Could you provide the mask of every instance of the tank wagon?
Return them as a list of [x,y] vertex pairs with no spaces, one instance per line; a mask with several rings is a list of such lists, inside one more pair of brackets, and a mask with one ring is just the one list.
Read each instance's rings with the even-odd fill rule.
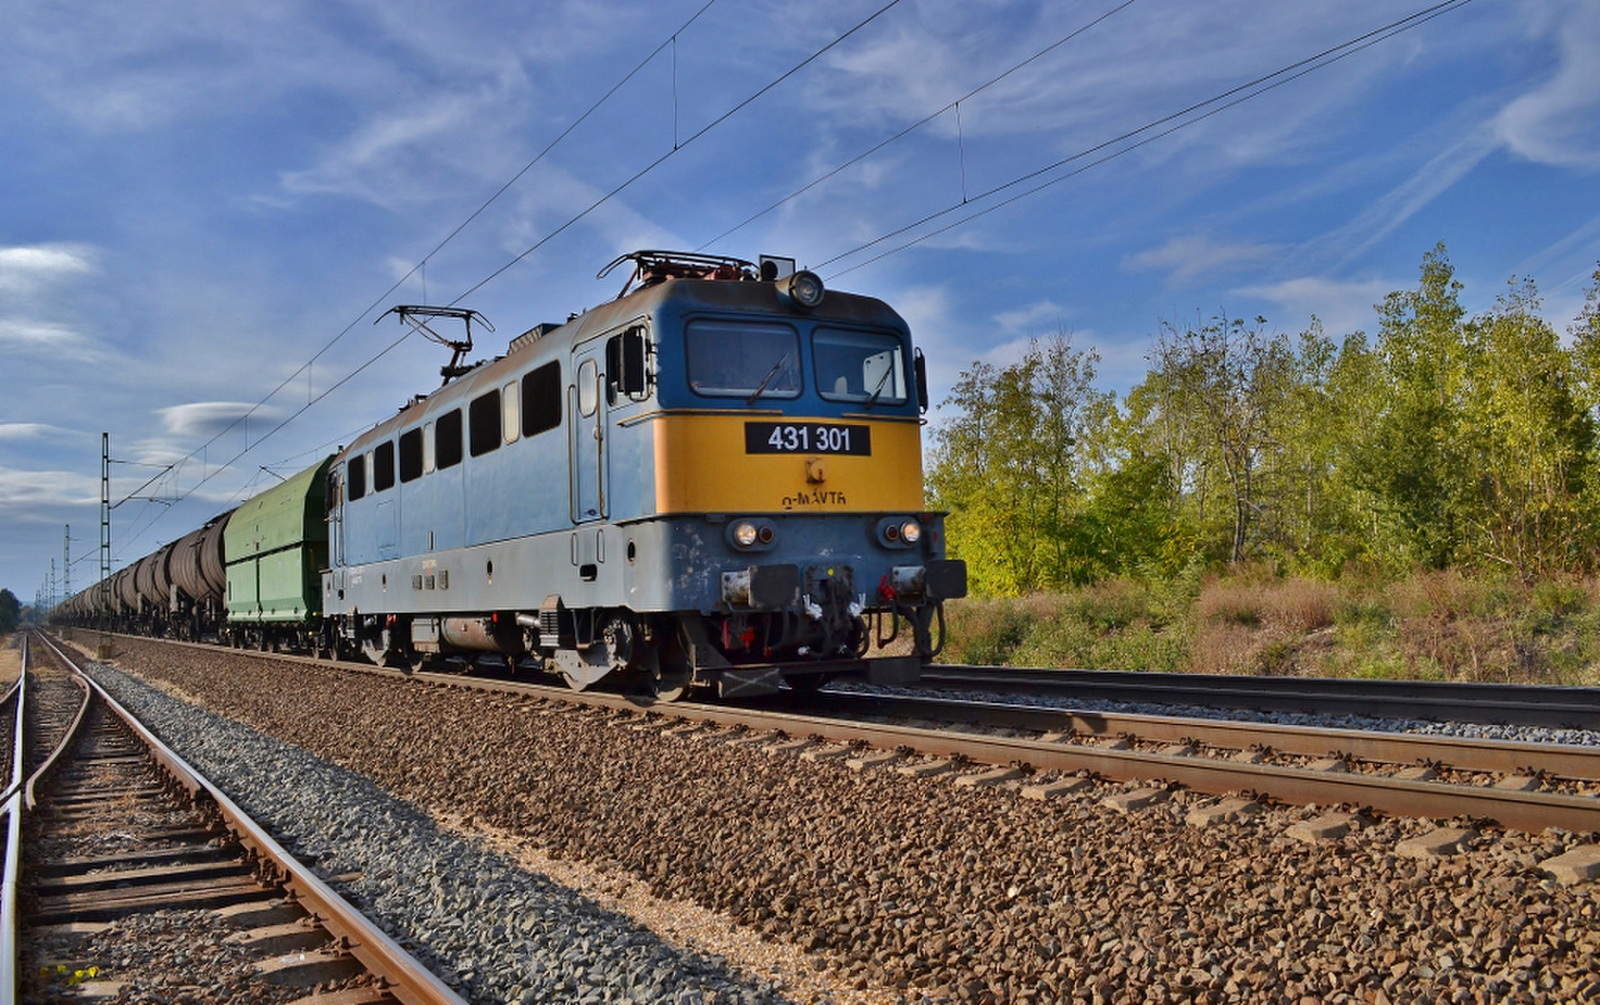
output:
[[[698,683],[730,696],[813,688],[840,674],[886,683],[911,681],[943,644],[943,601],[966,595],[965,563],[945,558],[943,515],[923,509],[920,428],[927,405],[926,368],[903,319],[879,299],[831,290],[790,263],[651,251],[622,256],[631,274],[617,299],[558,323],[538,325],[512,340],[505,356],[472,367],[445,367],[445,386],[413,401],[330,458],[177,541],[145,574],[152,587],[169,580],[168,627],[191,638],[214,632],[235,643],[297,645],[411,668],[454,655],[541,666],[577,687],[638,687],[672,699]],[[472,317],[447,308],[396,308],[412,317]],[[910,654],[885,657],[882,648],[906,630]]]

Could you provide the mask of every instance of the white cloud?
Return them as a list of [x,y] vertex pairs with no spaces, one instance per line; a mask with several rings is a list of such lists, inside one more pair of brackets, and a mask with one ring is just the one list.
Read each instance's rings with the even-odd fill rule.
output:
[[189,403],[155,410],[168,433],[174,436],[188,438],[208,437],[220,433],[255,409],[251,418],[261,423],[264,431],[270,421],[276,417],[276,410],[269,407],[258,407],[248,402],[213,401]]
[[0,318],[0,343],[11,343],[19,347],[63,348],[82,342],[82,336],[66,326],[49,322]]
[[45,423],[29,422],[0,423],[0,440],[21,440],[36,439],[65,432],[62,428]]
[[1313,313],[1322,321],[1326,331],[1334,338],[1359,330],[1372,331],[1376,317],[1375,307],[1390,291],[1405,288],[1407,284],[1380,280],[1341,281],[1320,277],[1303,277],[1265,285],[1240,287],[1230,293],[1257,298],[1281,305],[1290,325],[1304,323]]
[[1272,259],[1280,253],[1280,247],[1272,244],[1218,243],[1203,235],[1171,237],[1163,246],[1127,256],[1123,261],[1124,268],[1133,269],[1168,270],[1170,282],[1177,284],[1187,283],[1201,276],[1226,271],[1239,265],[1249,265]]
[[1011,335],[1026,335],[1033,337],[1042,334],[1053,334],[1054,330],[1063,325],[1063,319],[1068,312],[1065,308],[1050,300],[1043,300],[995,315],[995,320],[1002,332]]
[[88,246],[66,243],[53,243],[28,246],[0,247],[0,291],[11,295],[19,300],[33,300],[65,281],[97,272],[95,251]]
[[280,173],[280,184],[285,191],[296,195],[331,194],[351,196],[390,208],[438,197],[438,188],[423,183],[432,178],[445,161],[457,168],[469,168],[471,161],[461,156],[475,135],[482,135],[477,126],[487,109],[485,100],[458,94],[435,98],[420,108],[379,114],[355,130],[349,137],[329,150],[314,168]]
[[1600,170],[1600,45],[1600,7],[1589,1],[1558,5],[1560,13],[1542,25],[1554,33],[1559,56],[1554,73],[1540,86],[1508,103],[1494,121],[1498,137],[1514,154],[1538,163],[1587,171]]
[[1456,184],[1496,149],[1498,141],[1489,128],[1477,128],[1457,138],[1403,182],[1380,197],[1354,218],[1314,244],[1324,241],[1346,251],[1337,266],[1346,265],[1363,255],[1417,213]]
[[98,477],[70,471],[40,470],[24,470],[0,466],[0,521],[20,515],[20,511],[98,504],[100,485]]

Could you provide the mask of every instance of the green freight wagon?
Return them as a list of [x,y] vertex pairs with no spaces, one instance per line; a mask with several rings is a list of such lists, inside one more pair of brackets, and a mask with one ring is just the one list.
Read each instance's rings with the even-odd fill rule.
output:
[[280,648],[313,649],[319,639],[321,612],[321,572],[328,565],[325,490],[331,457],[241,504],[231,517],[225,529],[227,638],[233,645],[275,650]]

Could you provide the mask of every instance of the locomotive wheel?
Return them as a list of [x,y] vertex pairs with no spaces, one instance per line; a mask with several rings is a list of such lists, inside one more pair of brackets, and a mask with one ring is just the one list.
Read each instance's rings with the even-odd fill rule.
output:
[[814,694],[833,679],[833,675],[824,673],[816,673],[814,674],[797,674],[784,677],[784,682],[791,692],[800,695],[807,695]]
[[385,630],[380,638],[365,638],[361,640],[360,646],[362,655],[373,664],[380,667],[390,667],[391,650],[387,643],[389,633]]
[[676,702],[684,699],[689,693],[692,686],[692,671],[675,672],[664,670],[652,679],[650,685],[652,693],[656,700],[664,702]]

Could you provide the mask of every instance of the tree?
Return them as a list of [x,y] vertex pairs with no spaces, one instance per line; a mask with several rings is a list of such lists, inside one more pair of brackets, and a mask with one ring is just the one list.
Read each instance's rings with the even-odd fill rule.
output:
[[1231,528],[1228,550],[1231,563],[1244,561],[1250,532],[1260,508],[1258,477],[1265,455],[1277,440],[1277,426],[1289,401],[1295,378],[1295,356],[1285,335],[1266,335],[1264,317],[1251,324],[1219,314],[1203,324],[1181,328],[1167,324],[1150,356],[1152,367],[1149,380],[1161,395],[1163,423],[1174,424],[1174,445],[1195,461],[1195,470],[1182,472],[1180,484],[1193,481],[1202,494],[1208,470],[1220,471],[1225,479]]
[[1051,338],[1032,342],[1020,361],[1003,367],[977,361],[961,375],[940,410],[952,408],[954,415],[933,434],[928,483],[937,504],[952,511],[948,527],[953,551],[968,559],[975,592],[1011,595],[1092,578],[1081,537],[1087,426],[1092,416],[1106,414],[1110,395],[1093,389],[1095,355],[1074,350],[1065,332]]
[[8,633],[14,631],[18,624],[21,608],[18,598],[8,589],[0,589],[0,633]]
[[1391,292],[1379,308],[1377,411],[1370,416],[1369,433],[1360,443],[1350,475],[1373,498],[1381,534],[1390,540],[1381,549],[1396,563],[1443,568],[1461,556],[1464,529],[1461,522],[1472,488],[1465,402],[1468,376],[1475,366],[1459,300],[1460,287],[1442,243],[1424,257],[1417,290]]
[[1580,378],[1574,354],[1562,348],[1553,328],[1538,314],[1540,303],[1533,281],[1513,279],[1490,313],[1470,323],[1477,366],[1469,381],[1468,408],[1473,420],[1467,442],[1473,447],[1473,470],[1478,473],[1477,493],[1466,520],[1477,532],[1473,545],[1479,556],[1509,569],[1525,583],[1538,574],[1574,569],[1586,563],[1594,515],[1582,495],[1595,444],[1594,419],[1577,395]]

